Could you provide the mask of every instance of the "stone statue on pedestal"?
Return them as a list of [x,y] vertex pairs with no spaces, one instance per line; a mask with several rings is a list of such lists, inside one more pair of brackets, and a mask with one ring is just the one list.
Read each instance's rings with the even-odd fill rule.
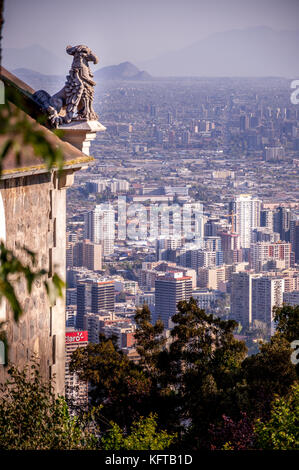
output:
[[49,116],[49,121],[54,128],[64,124],[68,124],[74,121],[81,121],[98,120],[98,117],[93,108],[94,87],[95,83],[89,66],[89,62],[98,63],[98,58],[87,46],[83,45],[73,46],[66,46],[66,52],[74,57],[69,74],[66,78],[65,86],[58,92],[51,97],[45,90],[40,90],[34,93],[33,97]]

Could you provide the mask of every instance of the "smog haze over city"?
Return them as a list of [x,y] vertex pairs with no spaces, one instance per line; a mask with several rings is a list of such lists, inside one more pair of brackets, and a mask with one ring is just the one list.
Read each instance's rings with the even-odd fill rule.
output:
[[[15,167],[10,154],[0,169],[0,238],[13,248],[21,243],[38,255],[43,273],[56,282],[54,267],[65,284],[64,299],[50,305],[37,280],[38,294],[23,293],[26,289],[16,285],[23,296],[25,320],[8,328],[9,358],[24,366],[31,351],[40,352],[42,378],[58,377],[54,391],[64,396],[71,416],[78,416],[95,406],[100,415],[81,427],[95,434],[95,448],[113,450],[111,442],[123,450],[159,449],[168,452],[181,448],[189,451],[188,460],[198,450],[298,449],[298,395],[299,295],[299,26],[299,2],[295,0],[100,0],[78,1],[11,0],[5,2],[2,47],[2,76],[6,98],[52,137],[65,159],[61,174],[54,165],[41,166],[41,158],[48,163],[55,153],[44,156],[45,146],[26,135],[24,148],[32,144],[36,155],[21,165],[22,152],[18,152]],[[134,426],[145,429],[146,437],[134,442]],[[6,133],[18,146],[17,129]],[[0,301],[0,319],[7,318]],[[6,377],[0,366],[0,382]],[[276,410],[282,421],[275,420]]]
[[[128,61],[156,76],[167,75],[232,76],[236,75],[261,76],[277,74],[288,77],[298,70],[297,56],[299,3],[295,0],[225,0],[212,0],[208,2],[201,0],[150,0],[112,0],[108,2],[100,0],[90,0],[87,7],[81,0],[65,1],[11,0],[5,4],[5,18],[3,47],[21,49],[36,45],[43,47],[66,62],[63,52],[67,41],[71,44],[87,44],[94,50],[98,51],[101,66],[111,65]],[[239,62],[243,47],[250,52],[251,56],[244,57],[244,62],[248,61],[250,68]],[[280,69],[275,67],[275,58],[279,62],[286,53]],[[265,70],[264,56],[267,52],[270,65]],[[230,69],[221,58],[223,54],[229,61]],[[220,59],[221,64],[225,66],[223,71],[215,62]],[[57,74],[57,68],[53,67],[52,74]],[[37,71],[43,72],[42,63]],[[245,69],[238,72],[238,66]]]

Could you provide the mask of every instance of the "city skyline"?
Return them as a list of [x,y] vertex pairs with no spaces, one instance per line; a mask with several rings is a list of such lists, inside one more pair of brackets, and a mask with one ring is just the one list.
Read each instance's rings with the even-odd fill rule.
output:
[[[89,449],[111,451],[118,464],[126,462],[114,450],[160,450],[163,454],[150,455],[151,463],[182,463],[175,449],[184,449],[190,463],[198,450],[298,449],[299,349],[299,87],[299,64],[294,61],[299,32],[294,30],[299,12],[298,2],[275,0],[187,2],[121,0],[80,2],[11,1],[6,3],[4,64],[0,78],[5,95],[0,110],[2,129],[0,159],[0,449]],[[107,58],[115,63],[126,52],[139,68],[129,62],[99,70]],[[112,463],[108,453],[104,464]]]

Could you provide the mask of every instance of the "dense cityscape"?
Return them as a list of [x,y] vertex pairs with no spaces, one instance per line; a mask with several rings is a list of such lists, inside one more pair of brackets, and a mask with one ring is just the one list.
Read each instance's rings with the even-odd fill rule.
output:
[[[274,330],[273,307],[284,304],[297,305],[299,300],[299,217],[298,190],[299,110],[290,100],[291,91],[289,80],[274,79],[154,80],[142,82],[108,81],[100,84],[101,90],[96,96],[95,106],[106,129],[92,144],[92,153],[96,160],[88,169],[77,174],[74,186],[68,190],[67,215],[67,327],[88,331],[89,341],[96,342],[99,334],[116,335],[119,347],[134,360],[138,360],[134,343],[135,311],[145,303],[149,306],[153,320],[162,319],[166,330],[171,329],[171,317],[175,314],[178,301],[196,298],[199,307],[222,318],[236,320],[239,325],[236,337],[245,340],[250,354],[257,353],[259,341],[269,339]],[[180,221],[188,207],[191,214],[189,235],[175,225],[173,213],[177,210]],[[152,235],[153,208],[165,216]],[[120,235],[122,203],[125,207],[126,226]]]
[[123,465],[130,468],[172,464],[201,466],[204,453],[211,459],[241,455],[242,460],[262,456],[261,451],[272,451],[285,462],[285,451],[299,450],[299,67],[294,59],[299,38],[298,23],[299,3],[292,0],[213,0],[166,0],[151,3],[146,0],[72,1],[0,0],[0,451],[21,458],[67,456],[86,463],[94,456],[98,465]]

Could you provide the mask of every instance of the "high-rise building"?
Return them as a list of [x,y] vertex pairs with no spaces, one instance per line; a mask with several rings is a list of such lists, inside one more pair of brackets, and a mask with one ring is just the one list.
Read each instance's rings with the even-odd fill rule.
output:
[[209,218],[204,225],[204,236],[207,237],[213,237],[217,236],[219,228],[220,228],[220,221],[218,218],[216,219]]
[[77,289],[75,288],[67,288],[66,291],[66,306],[73,305],[73,306],[76,305],[77,301]]
[[226,264],[233,264],[237,263],[242,262],[243,257],[242,256],[242,251],[240,248],[240,237],[238,234],[226,232],[218,232],[221,239],[221,244],[223,255],[223,262]]
[[76,373],[70,371],[69,366],[71,359],[72,354],[77,348],[82,347],[86,347],[88,343],[88,331],[76,331],[70,327],[66,332],[65,337],[65,394],[67,400],[71,400],[71,404],[74,406],[80,406],[80,408],[88,405],[88,382],[80,379]]
[[270,270],[270,263],[273,262],[273,266],[282,269],[288,269],[291,264],[291,244],[287,242],[278,242],[274,243],[268,242],[259,242],[251,244],[250,251],[250,264],[251,268],[257,272]]
[[204,288],[215,290],[223,290],[227,277],[226,266],[219,266],[221,267],[203,268],[198,268],[198,286]]
[[75,328],[76,320],[76,309],[74,306],[75,304],[67,306],[66,307],[66,327],[68,327]]
[[285,241],[290,241],[290,229],[291,215],[291,211],[289,208],[283,207],[278,207],[275,212],[273,218],[273,228],[274,232],[278,232],[280,235],[280,240]]
[[262,242],[269,242],[274,243],[280,241],[280,234],[272,231],[274,230],[267,227],[262,226],[262,227],[257,228],[252,230],[252,241],[253,243]]
[[200,267],[210,267],[219,266],[223,264],[223,255],[222,251],[216,251],[198,250],[197,253],[197,266]]
[[74,243],[70,242],[67,242],[67,257],[66,255],[67,263],[67,267],[85,267],[90,270],[94,271],[98,271],[102,269],[102,245],[90,242],[89,240],[82,240],[84,241]]
[[97,281],[93,282],[91,292],[91,309],[92,313],[99,313],[104,310],[105,311],[114,311],[115,305],[115,288],[113,280],[104,280],[102,281]]
[[261,210],[261,218],[260,223],[261,227],[266,227],[273,231],[274,229],[274,211],[270,209],[265,209]]
[[284,279],[267,277],[268,276],[254,276],[252,280],[252,322],[256,320],[265,324],[267,327],[269,334],[273,332],[273,307],[282,305],[283,301],[284,283]]
[[252,197],[252,195],[247,194],[243,194],[236,197],[234,202],[230,203],[230,209],[231,213],[234,213],[234,232],[240,235],[240,244],[241,248],[249,248],[252,240],[252,230],[260,226],[260,221],[261,201],[258,199]]
[[240,116],[240,130],[243,131],[248,130],[250,125],[250,120],[248,115],[244,115]]
[[87,312],[91,311],[91,291],[93,283],[93,279],[86,279],[78,281],[77,286],[77,307],[76,324],[76,328],[83,330],[84,326],[84,317]]
[[297,289],[296,291],[286,292],[283,293],[283,302],[289,305],[294,306],[298,306],[299,304],[299,292]]
[[265,160],[268,161],[274,161],[283,160],[285,155],[284,148],[281,146],[275,146],[273,147],[265,147]]
[[233,273],[232,277],[231,286],[231,308],[230,317],[235,320],[243,326],[247,328],[252,324],[252,274],[245,272],[241,272],[237,273]]
[[103,255],[106,256],[114,252],[115,226],[115,213],[113,207],[109,204],[96,205],[95,209],[89,212],[85,216],[85,238],[92,241],[93,243],[102,245]]
[[99,280],[92,278],[86,278],[78,281],[77,286],[77,304],[76,327],[78,329],[84,329],[85,327],[84,319],[87,313],[100,313],[103,311],[107,311],[114,312],[115,295],[114,281],[105,279]]
[[89,181],[85,183],[86,190],[90,193],[100,193],[104,191],[108,188],[109,188],[112,193],[122,192],[126,192],[128,191],[130,186],[127,180],[115,179],[114,178],[110,180],[108,179],[101,179]]
[[204,250],[213,251],[221,251],[221,240],[220,236],[205,236],[203,242],[203,248]]
[[102,245],[93,243],[88,240],[84,240],[83,244],[82,242],[83,248],[83,266],[93,271],[97,271],[102,270]]
[[[177,237],[170,237],[168,238],[162,237],[156,240],[156,259],[159,260],[165,259],[168,260],[171,256],[171,252],[175,251],[178,248],[182,245],[182,239]],[[175,252],[174,255],[175,257]]]
[[174,146],[176,141],[176,134],[174,130],[170,130],[168,133],[168,142],[169,146]]
[[290,223],[290,241],[292,246],[292,250],[294,253],[294,259],[295,263],[299,263],[299,220],[292,220]]
[[184,300],[189,300],[192,295],[192,279],[188,276],[184,276],[182,272],[167,272],[165,276],[161,277],[155,281],[155,318],[163,321],[165,328],[169,328],[171,318],[177,311],[177,302]]
[[108,181],[104,179],[102,180],[92,181],[88,181],[85,183],[85,187],[88,192],[91,193],[100,193],[104,191],[107,187],[108,185]]

